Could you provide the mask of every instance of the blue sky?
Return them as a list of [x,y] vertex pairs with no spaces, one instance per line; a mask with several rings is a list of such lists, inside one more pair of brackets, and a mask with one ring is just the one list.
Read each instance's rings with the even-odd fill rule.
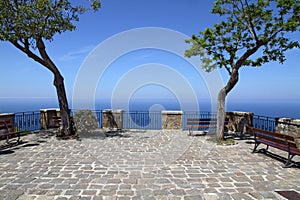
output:
[[[218,16],[211,15],[210,11],[214,1],[210,0],[201,1],[197,0],[151,0],[132,0],[128,1],[120,0],[102,0],[102,7],[97,13],[88,12],[80,17],[80,21],[76,22],[77,30],[57,35],[51,43],[47,43],[47,51],[58,67],[65,78],[66,87],[68,98],[72,99],[75,83],[80,69],[91,54],[99,45],[113,36],[132,29],[147,27],[157,27],[169,29],[188,36],[195,34],[207,27],[211,27],[220,20]],[[299,65],[300,57],[300,49],[290,50],[286,55],[287,60],[283,65],[273,62],[258,68],[242,68],[240,72],[240,79],[238,84],[228,96],[228,101],[287,101],[300,102],[300,69]],[[109,99],[112,95],[119,98],[121,94],[116,93],[120,83],[123,87],[126,74],[140,66],[153,64],[154,66],[162,65],[173,69],[180,74],[183,79],[187,81],[196,96],[200,101],[209,99],[211,94],[208,92],[206,83],[190,64],[184,58],[172,54],[168,52],[155,49],[141,49],[121,56],[117,59],[112,61],[105,74],[99,80],[95,94],[95,99]],[[0,64],[1,68],[0,81],[0,99],[24,98],[33,99],[52,99],[56,101],[56,96],[52,74],[43,67],[31,60],[24,54],[7,42],[0,42]],[[173,90],[166,84],[154,83],[143,84],[128,94],[123,94],[135,99],[176,99],[181,91]],[[229,75],[223,70],[217,70],[225,84]],[[292,37],[300,39],[299,31]],[[156,77],[160,73],[144,75]],[[180,87],[180,80],[173,80],[179,84],[173,87]],[[6,105],[0,105],[0,110]],[[140,80],[146,79],[141,75]],[[83,99],[85,94],[81,94]],[[187,94],[187,99],[191,98]]]

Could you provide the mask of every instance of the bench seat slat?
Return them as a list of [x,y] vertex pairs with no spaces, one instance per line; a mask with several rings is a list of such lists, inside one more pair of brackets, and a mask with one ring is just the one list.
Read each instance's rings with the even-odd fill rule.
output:
[[188,118],[187,121],[217,121],[217,119],[215,118]]
[[277,132],[271,132],[269,131],[256,128],[253,128],[253,131],[257,132],[259,134],[261,133],[272,136],[284,139],[286,138],[288,140],[294,140],[294,137],[288,135],[276,133]]
[[[189,135],[193,134],[192,133],[192,130],[203,130],[216,129],[217,127],[217,118],[187,118],[186,123],[186,124],[185,128],[189,130]],[[227,124],[228,124],[228,120],[225,120],[224,125]]]
[[249,126],[248,127],[254,136],[255,144],[255,146],[253,152],[256,152],[256,148],[257,148],[259,144],[265,144],[265,145],[273,147],[289,153],[287,160],[287,161],[284,167],[289,167],[293,165],[293,163],[291,163],[291,160],[294,155],[296,155],[300,156],[300,149],[298,149],[293,136],[278,133],[260,129]]
[[193,123],[189,122],[188,121],[187,125],[205,125],[210,124],[215,125],[218,123],[209,123],[205,122],[207,123],[201,122],[191,122]]
[[17,137],[17,145],[20,141],[20,133],[22,132],[10,131],[14,129],[14,126],[12,121],[10,120],[0,120],[0,138],[3,139],[5,138],[7,143],[10,144],[10,141],[9,140],[13,137]]
[[256,133],[257,140],[260,140],[272,142],[278,144],[284,145],[286,146],[287,144],[285,140],[279,138],[275,138],[277,137],[267,135],[259,134]]
[[204,128],[204,129],[207,128],[216,128],[216,126],[202,125],[198,125],[200,126],[186,126],[187,129],[191,129]]
[[259,139],[261,138],[257,139],[257,142],[259,142],[269,146],[273,146],[272,147],[280,149],[284,151],[288,151],[288,146],[284,144],[280,144],[274,141],[271,141],[267,139]]

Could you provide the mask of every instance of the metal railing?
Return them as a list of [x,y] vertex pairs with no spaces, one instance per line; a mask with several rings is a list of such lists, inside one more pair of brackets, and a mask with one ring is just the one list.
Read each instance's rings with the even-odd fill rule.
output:
[[162,117],[161,112],[138,111],[126,111],[124,112],[123,113],[123,128],[128,129],[143,129],[154,130],[158,130],[162,129]]
[[[147,129],[158,130],[162,129],[162,115],[160,111],[155,112],[143,111],[123,111],[123,128],[128,129]],[[23,112],[15,113],[15,131],[35,131],[41,129],[40,118],[40,111],[35,111],[33,112]],[[254,127],[270,131],[277,131],[276,127],[280,124],[285,126],[292,125],[299,127],[299,124],[293,124],[286,122],[278,122],[278,119],[271,117],[262,116],[254,115],[253,117],[252,124]],[[182,115],[182,125],[183,131],[187,122],[187,118],[217,118],[217,114],[209,112],[201,112],[185,111]],[[102,128],[102,110],[95,110],[97,111],[92,111],[95,115],[98,121],[99,128]],[[72,111],[72,115],[75,111]]]
[[183,130],[187,130],[186,127],[187,123],[187,119],[190,118],[195,118],[204,119],[202,118],[211,119],[216,119],[217,117],[217,113],[207,112],[201,112],[189,111],[185,111],[184,113],[183,111],[182,120],[182,128]]
[[92,111],[95,115],[97,119],[99,128],[102,128],[102,110],[97,110],[99,111]]
[[253,118],[252,123],[253,127],[274,132],[276,131],[276,119],[272,117],[260,116],[254,115]]
[[16,131],[34,131],[39,130],[41,129],[40,118],[40,113],[39,111],[35,111],[33,112],[27,112],[15,113],[15,127]]

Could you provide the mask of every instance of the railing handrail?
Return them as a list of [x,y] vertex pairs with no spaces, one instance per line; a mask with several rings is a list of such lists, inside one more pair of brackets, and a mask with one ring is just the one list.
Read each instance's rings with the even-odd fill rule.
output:
[[[22,130],[26,130],[31,131],[39,130],[41,127],[41,117],[40,119],[41,110],[39,111],[34,111],[18,112],[14,113],[15,117],[15,121],[16,127]],[[257,126],[257,128],[261,128],[272,131],[275,131],[278,125],[282,124],[283,125],[289,125],[293,126],[300,127],[300,124],[296,123],[293,123],[292,119],[287,118],[290,121],[279,121],[278,118],[267,116],[253,115],[252,122],[253,126]],[[123,110],[123,118],[125,114],[126,115],[136,114],[136,118],[132,118],[132,120],[138,120],[139,116],[141,119],[139,120],[146,120],[151,118],[155,119],[155,123],[162,123],[158,120],[161,120],[161,115],[162,111],[137,110]],[[192,117],[201,118],[209,117],[212,118],[217,118],[217,112],[203,111],[182,111],[182,120],[183,127],[187,118],[194,118]],[[96,114],[97,120],[98,118],[99,127],[102,127],[102,118],[103,110],[92,110],[92,112]],[[154,116],[145,117],[143,114],[156,115]],[[79,109],[77,110],[72,109],[71,112],[72,113],[79,111]],[[141,116],[138,114],[142,114]],[[126,119],[128,119],[128,115],[127,117]],[[147,124],[147,122],[144,123]],[[127,122],[130,123],[132,122]]]

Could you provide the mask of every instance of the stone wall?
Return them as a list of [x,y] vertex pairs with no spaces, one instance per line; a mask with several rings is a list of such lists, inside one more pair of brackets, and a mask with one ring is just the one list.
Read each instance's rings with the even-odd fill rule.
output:
[[60,109],[56,108],[52,108],[48,109],[41,109],[40,112],[40,119],[41,129],[45,129],[54,128],[56,127],[56,125],[53,120],[53,117],[58,116],[59,118],[60,114]]
[[277,118],[276,121],[276,132],[283,134],[286,134],[294,137],[298,148],[300,149],[300,119],[282,118]]
[[252,125],[252,122],[254,113],[248,112],[226,112],[226,120],[228,120],[228,124],[225,126],[229,132],[249,133],[248,129],[247,129],[246,125]]
[[[226,112],[226,118],[229,122],[226,126],[226,130],[233,132],[241,132],[248,133],[244,125],[247,124],[253,125],[251,124],[253,117],[253,113],[245,112]],[[183,126],[183,111],[161,111],[162,119],[162,130],[182,130]],[[114,129],[112,128],[123,129],[123,110],[102,110],[102,128],[107,129],[105,128]],[[41,129],[45,129],[54,128],[56,124],[52,121],[54,116],[60,116],[60,111],[56,108],[52,108],[48,109],[40,109],[40,119]],[[290,132],[295,132],[299,133],[299,126],[295,127],[287,127],[283,126],[276,128],[280,131],[287,130]],[[12,120],[14,120],[14,114],[0,114],[0,120],[5,118],[2,116],[8,117]],[[290,119],[284,118],[280,121],[290,122]],[[300,125],[300,119],[292,122],[299,125]]]
[[122,129],[123,127],[123,110],[103,110],[102,113],[102,128],[106,128],[113,129],[113,128]]
[[183,112],[181,111],[162,111],[162,129],[167,130],[178,130],[182,129],[182,116]]

